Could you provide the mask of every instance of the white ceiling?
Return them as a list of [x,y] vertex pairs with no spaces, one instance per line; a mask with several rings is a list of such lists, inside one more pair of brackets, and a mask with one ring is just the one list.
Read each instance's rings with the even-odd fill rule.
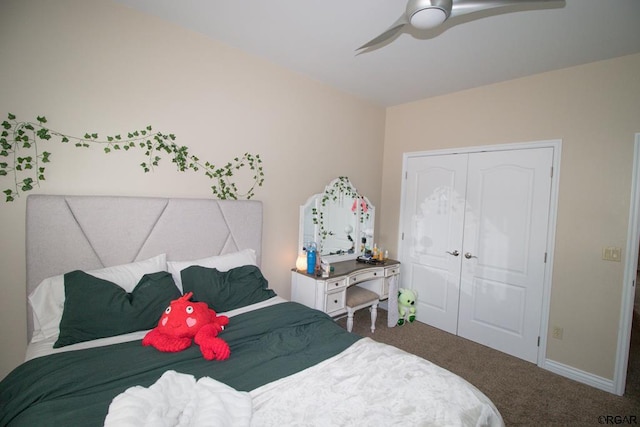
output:
[[518,6],[482,12],[479,20],[464,16],[448,21],[437,30],[404,32],[382,47],[357,55],[356,49],[385,30],[404,12],[406,0],[114,0],[154,15],[352,94],[382,106],[391,106],[425,98],[548,71],[640,52],[640,0],[569,0],[531,6]]

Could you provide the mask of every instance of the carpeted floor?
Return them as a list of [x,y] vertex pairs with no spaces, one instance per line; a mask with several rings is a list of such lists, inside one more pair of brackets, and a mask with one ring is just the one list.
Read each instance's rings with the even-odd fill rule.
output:
[[[370,333],[369,310],[359,310],[355,315],[353,332],[395,346],[424,358],[461,376],[484,392],[494,403],[501,413],[507,426],[557,426],[640,425],[640,319],[634,319],[634,331],[630,356],[626,392],[624,396],[617,396],[563,377],[540,368],[535,365],[418,322],[395,328],[386,328],[387,311],[379,310],[376,333]],[[346,329],[346,318],[336,321]]]

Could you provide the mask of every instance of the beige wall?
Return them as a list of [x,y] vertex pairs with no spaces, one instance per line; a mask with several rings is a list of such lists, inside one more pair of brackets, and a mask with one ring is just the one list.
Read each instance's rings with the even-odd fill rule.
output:
[[[332,178],[345,174],[376,206],[380,201],[380,190],[385,111],[302,76],[107,0],[2,0],[0,9],[0,122],[10,111],[22,120],[35,120],[37,115],[46,115],[49,127],[78,137],[89,131],[105,136],[153,126],[154,130],[178,135],[178,143],[188,146],[200,159],[221,165],[246,152],[261,154],[266,180],[254,198],[264,202],[263,270],[272,287],[285,298],[290,296],[290,270],[297,256],[298,208],[311,194],[321,192]],[[144,160],[141,153],[123,152],[106,155],[99,149],[83,150],[53,142],[46,147],[52,154],[46,181],[33,193],[185,196],[210,197],[210,181],[200,173],[177,173],[168,158],[152,173],[144,174],[138,165]],[[12,203],[0,202],[0,315],[2,350],[0,354],[0,378],[22,360],[26,344],[24,229],[25,196]],[[0,180],[0,192],[12,183],[4,178]]]
[[387,112],[381,214],[379,219],[383,246],[397,250],[402,163],[403,153],[438,149],[557,139],[562,139],[562,150],[554,266],[549,325],[564,327],[563,341],[548,337],[547,358],[608,379],[613,379],[623,283],[624,263],[602,261],[602,248],[607,246],[626,247],[632,169],[634,134],[640,131],[640,55],[633,55],[506,82],[390,108]]

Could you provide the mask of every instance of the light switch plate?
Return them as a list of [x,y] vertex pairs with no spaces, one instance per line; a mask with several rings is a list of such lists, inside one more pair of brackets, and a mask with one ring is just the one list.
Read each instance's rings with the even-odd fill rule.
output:
[[602,259],[605,260],[619,262],[621,261],[621,248],[615,247],[605,247],[604,249],[603,247],[603,252]]

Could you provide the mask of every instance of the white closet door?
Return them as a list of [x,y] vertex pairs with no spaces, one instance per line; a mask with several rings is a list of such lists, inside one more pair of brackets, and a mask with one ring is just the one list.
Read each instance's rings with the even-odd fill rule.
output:
[[452,155],[411,157],[406,166],[407,178],[403,211],[403,223],[405,227],[403,245],[401,287],[414,289],[418,293],[417,320],[454,334],[457,330],[458,307],[463,225],[465,204],[465,193],[467,166],[467,156]]
[[538,340],[542,307],[551,181],[552,148],[476,153],[469,156],[464,234],[458,327],[458,335],[531,362],[537,362]]
[[417,320],[526,360],[536,362],[545,269],[544,261],[548,226],[553,148],[535,148],[530,149],[413,157],[407,159],[402,213],[403,239],[401,245],[402,276],[400,286],[415,289],[418,293]]

